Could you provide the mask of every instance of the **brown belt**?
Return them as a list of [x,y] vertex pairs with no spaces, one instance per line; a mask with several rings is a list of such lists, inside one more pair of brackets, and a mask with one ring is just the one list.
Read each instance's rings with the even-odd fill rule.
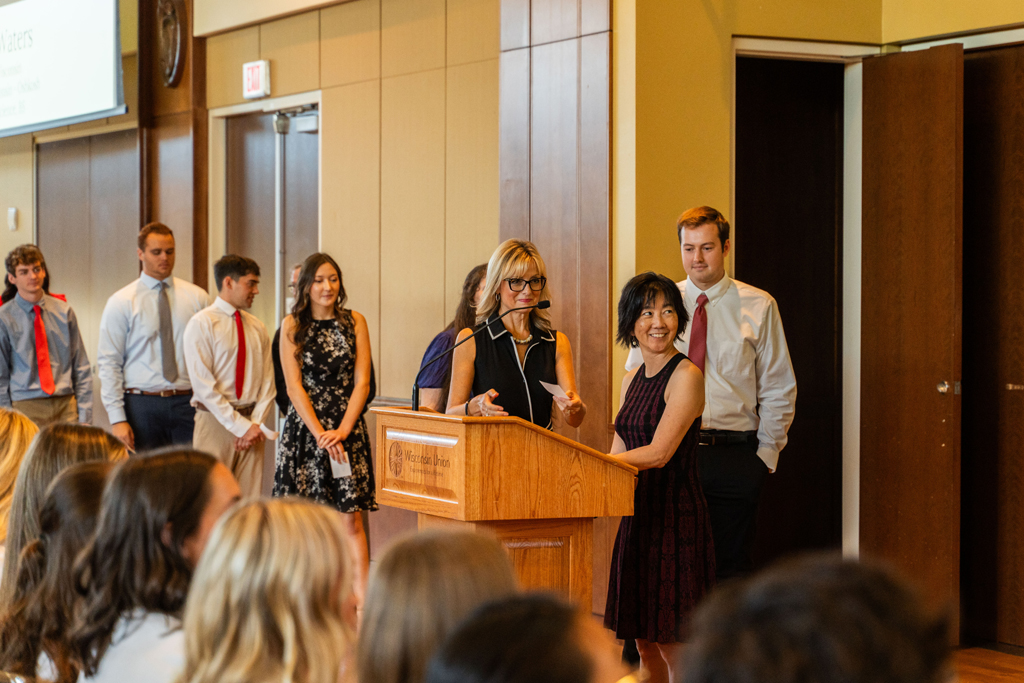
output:
[[[233,408],[243,417],[249,418],[253,413],[256,404],[249,404],[249,405]],[[205,412],[211,412],[201,403],[196,405],[196,409]]]
[[155,391],[147,391],[131,388],[127,388],[124,393],[128,394],[150,396],[166,397],[190,395],[193,393],[191,389],[182,389]]

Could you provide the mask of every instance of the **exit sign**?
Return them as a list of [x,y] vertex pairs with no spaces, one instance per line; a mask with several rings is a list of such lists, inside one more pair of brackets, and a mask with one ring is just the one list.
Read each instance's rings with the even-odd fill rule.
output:
[[269,61],[265,60],[260,60],[243,64],[243,97],[246,99],[255,99],[265,97],[270,95],[270,84]]

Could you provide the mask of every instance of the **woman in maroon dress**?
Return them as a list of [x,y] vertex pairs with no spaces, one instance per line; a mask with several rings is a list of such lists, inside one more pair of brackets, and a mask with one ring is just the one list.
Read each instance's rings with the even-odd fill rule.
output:
[[620,406],[616,421],[612,455],[640,470],[634,497],[634,516],[622,518],[614,549],[604,623],[621,639],[635,639],[642,662],[653,683],[678,681],[679,648],[687,633],[689,613],[714,585],[714,552],[707,506],[698,477],[696,453],[704,401],[704,379],[700,370],[675,348],[674,341],[681,336],[688,319],[679,290],[669,278],[649,272],[635,276],[623,289],[619,304],[618,342],[639,347],[645,363],[624,378]]

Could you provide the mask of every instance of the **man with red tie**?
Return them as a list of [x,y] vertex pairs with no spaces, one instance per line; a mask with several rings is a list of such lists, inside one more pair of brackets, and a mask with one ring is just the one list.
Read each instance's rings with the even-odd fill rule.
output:
[[[677,345],[705,375],[705,399],[698,457],[701,483],[709,508],[716,558],[716,574],[719,581],[751,572],[757,506],[765,476],[775,471],[795,412],[796,382],[776,301],[768,293],[728,277],[724,266],[730,247],[730,225],[722,214],[706,205],[685,211],[676,224],[686,279],[678,284],[692,322]],[[643,362],[635,350],[627,362],[627,371]]]
[[196,409],[193,445],[196,449],[213,454],[231,469],[245,496],[259,496],[262,489],[264,440],[277,438],[277,434],[262,425],[274,402],[275,390],[270,340],[264,324],[247,312],[259,292],[260,268],[251,258],[228,254],[214,264],[214,274],[219,293],[213,304],[195,314],[186,326],[184,336],[185,361],[193,392],[191,403]]
[[0,406],[11,407],[22,412],[41,427],[54,422],[90,423],[92,418],[92,383],[90,363],[85,350],[74,311],[64,300],[46,294],[47,271],[42,253],[35,245],[26,244],[13,249],[5,259],[8,283],[16,288],[17,293],[11,303],[0,308]]

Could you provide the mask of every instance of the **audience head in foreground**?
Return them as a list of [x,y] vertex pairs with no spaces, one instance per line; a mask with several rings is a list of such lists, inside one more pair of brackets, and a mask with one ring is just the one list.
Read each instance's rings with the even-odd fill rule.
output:
[[12,409],[0,408],[0,544],[5,543],[16,478],[22,461],[33,439],[38,431],[38,427],[22,413]]
[[929,612],[906,584],[884,568],[833,557],[818,556],[784,562],[750,579],[721,587],[702,607],[695,618],[690,645],[683,658],[684,683],[829,683],[843,680],[852,683],[941,683],[949,678],[949,624],[945,615]]
[[351,600],[352,562],[341,517],[333,509],[298,498],[250,501],[229,511],[216,529],[196,571],[185,611],[186,664],[179,683],[215,683],[233,681],[252,683],[338,683],[343,667],[347,664],[354,623],[354,605]]
[[588,614],[552,595],[535,594],[511,597],[485,605],[471,615],[450,635],[431,660],[425,679],[426,683],[617,683],[628,673],[619,658],[619,651],[610,635]]
[[8,607],[15,590],[18,559],[23,547],[40,534],[39,514],[47,488],[63,469],[77,463],[95,461],[113,462],[125,459],[127,455],[124,445],[102,429],[84,425],[54,424],[41,429],[21,462],[14,489],[7,531],[5,569],[0,584],[0,609]]
[[389,547],[380,559],[370,579],[358,645],[358,673],[360,683],[421,683],[429,660],[436,648],[463,618],[483,603],[514,594],[518,589],[508,556],[496,540],[483,534],[434,530],[428,530],[404,537]]
[[[113,464],[108,462],[87,462],[67,467],[56,477],[46,493],[40,514],[40,535],[25,546],[19,565],[16,590],[11,606],[0,619],[0,669],[7,672],[64,683],[77,680],[78,670],[72,661],[67,635],[76,600],[76,594],[70,568],[94,531],[102,494]],[[36,669],[42,654],[48,671]]]
[[101,681],[170,681],[179,673],[183,655],[183,636],[175,628],[186,599],[193,572],[217,519],[240,498],[239,488],[229,470],[210,455],[187,449],[174,449],[128,460],[117,467],[104,494],[94,537],[79,556],[74,568],[75,583],[84,599],[70,636],[86,676]]

